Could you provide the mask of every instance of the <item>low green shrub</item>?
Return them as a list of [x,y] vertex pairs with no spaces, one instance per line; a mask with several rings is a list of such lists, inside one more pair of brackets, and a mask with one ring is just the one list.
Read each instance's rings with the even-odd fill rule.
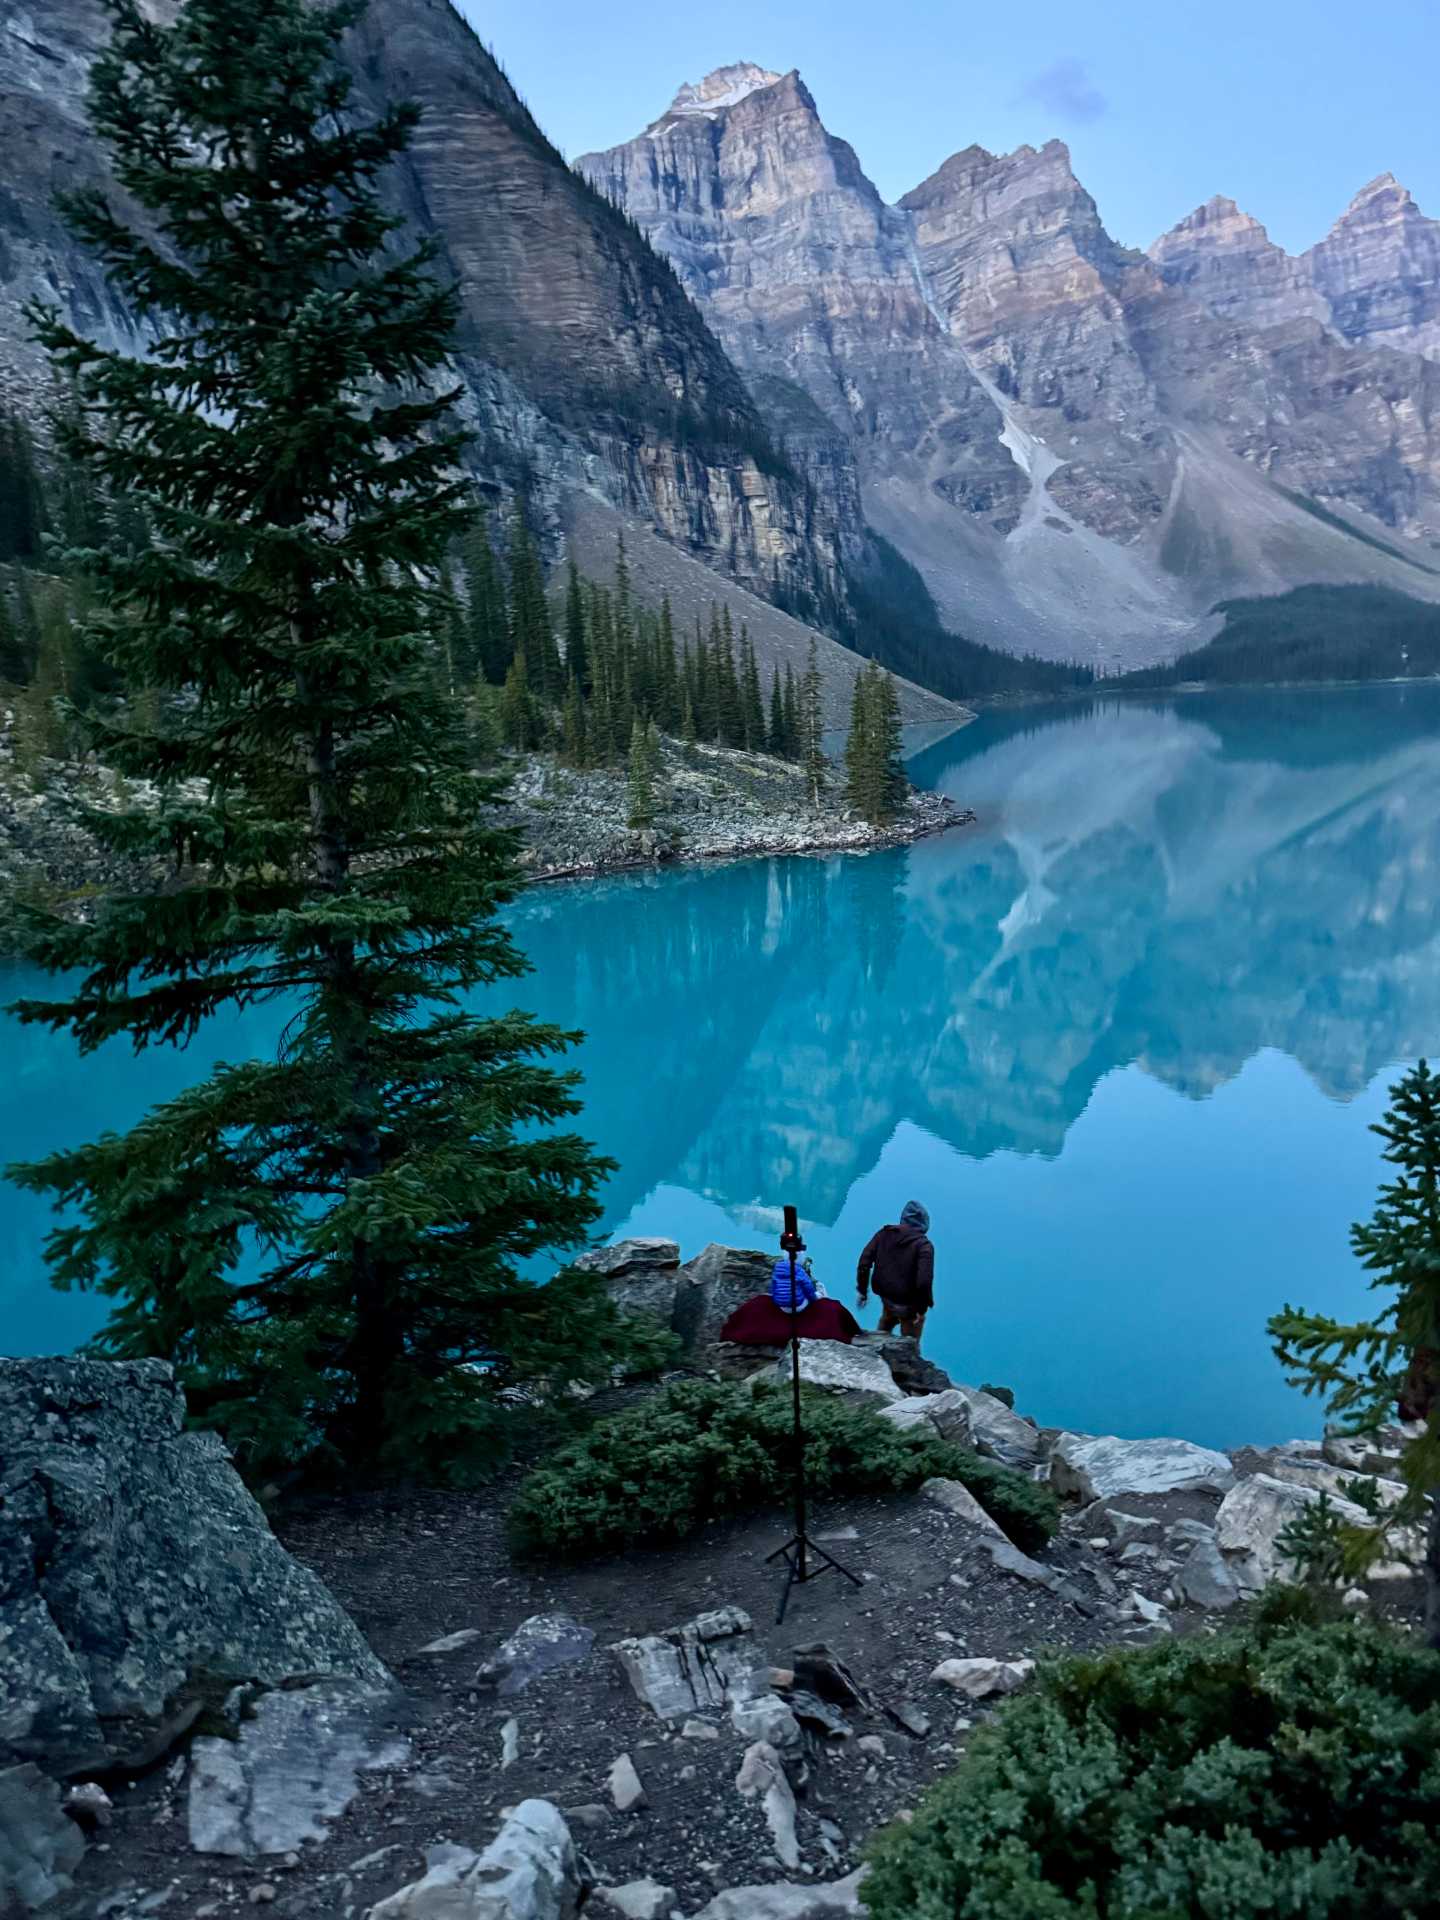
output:
[[1043,1665],[1034,1689],[1008,1703],[973,1739],[961,1767],[925,1796],[911,1824],[888,1830],[875,1841],[863,1900],[874,1920],[1246,1920],[1419,1920],[1440,1908],[1440,1656],[1375,1624],[1293,1617],[1304,1603],[1293,1595],[1242,1631]]
[[[519,1551],[571,1557],[614,1550],[634,1543],[680,1539],[712,1519],[747,1512],[785,1498],[790,1486],[792,1408],[789,1396],[764,1385],[749,1391],[730,1382],[677,1381],[637,1408],[598,1422],[585,1436],[560,1449],[526,1478],[509,1515],[511,1540]],[[807,1392],[805,1402],[807,1480],[815,1495],[868,1494],[908,1490],[935,1476],[961,1480],[1018,1545],[1034,1551],[1055,1533],[1059,1512],[1053,1494],[1015,1472],[938,1439],[898,1432],[863,1409],[845,1406],[824,1393]]]

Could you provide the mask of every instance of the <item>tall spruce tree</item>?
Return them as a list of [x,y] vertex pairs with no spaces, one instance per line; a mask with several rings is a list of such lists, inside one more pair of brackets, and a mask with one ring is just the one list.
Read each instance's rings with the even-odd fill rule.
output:
[[485,517],[479,515],[460,541],[459,555],[465,603],[465,641],[460,663],[463,677],[471,681],[480,676],[493,687],[503,685],[514,650],[508,628],[505,593]]
[[877,817],[879,798],[875,776],[876,760],[872,730],[873,709],[869,668],[857,669],[853,684],[850,719],[844,754],[846,804],[870,821]]
[[568,561],[564,620],[565,642],[565,668],[567,680],[574,682],[581,697],[588,696],[592,683],[587,634],[584,596],[579,572],[572,554]]
[[812,804],[818,807],[828,784],[829,766],[824,750],[823,737],[823,684],[819,666],[817,641],[812,634],[809,646],[806,670],[799,690],[800,758]]
[[784,758],[787,748],[784,704],[779,669],[777,664],[773,669],[767,735],[767,748],[770,754]]
[[1373,1130],[1385,1143],[1383,1158],[1399,1172],[1382,1190],[1372,1219],[1351,1228],[1352,1248],[1373,1277],[1372,1289],[1389,1297],[1372,1319],[1348,1323],[1288,1305],[1268,1323],[1279,1359],[1305,1393],[1320,1394],[1345,1431],[1364,1435],[1388,1424],[1397,1414],[1420,1423],[1404,1449],[1401,1467],[1407,1490],[1400,1502],[1375,1516],[1375,1525],[1341,1527],[1339,1546],[1348,1572],[1358,1575],[1382,1555],[1398,1530],[1418,1524],[1425,1528],[1425,1634],[1430,1645],[1440,1651],[1440,1079],[1423,1060],[1390,1089],[1391,1106]]
[[628,824],[633,830],[653,826],[656,812],[656,782],[659,766],[659,741],[653,721],[643,721],[638,718],[634,721],[629,751],[627,774],[628,804]]
[[898,695],[891,674],[877,663],[872,663],[875,685],[873,726],[883,822],[894,821],[904,810],[911,789],[903,760],[903,736]]
[[512,842],[476,812],[498,789],[471,775],[458,705],[437,694],[427,640],[444,555],[471,517],[445,394],[430,384],[448,354],[455,298],[430,277],[428,249],[404,251],[378,194],[378,177],[409,142],[418,111],[399,105],[366,122],[351,111],[337,44],[361,6],[289,0],[192,0],[165,26],[133,0],[106,0],[114,37],[92,72],[91,116],[124,190],[150,214],[155,242],[132,230],[96,190],[70,197],[67,217],[157,337],[146,359],[87,343],[48,311],[33,316],[42,340],[77,385],[82,410],[69,442],[113,496],[142,495],[156,532],[151,551],[87,556],[100,585],[96,637],[125,688],[157,687],[156,725],[97,728],[110,763],[156,782],[160,805],[90,819],[107,848],[169,858],[190,884],[108,900],[91,927],[30,917],[31,952],[46,968],[79,976],[61,999],[21,1003],[21,1018],[72,1032],[85,1050],[123,1033],[137,1046],[187,1042],[213,1013],[280,1001],[290,1016],[278,1057],[225,1066],[130,1129],[14,1171],[75,1210],[49,1241],[54,1280],[112,1297],[105,1349],[175,1361],[197,1416],[220,1426],[252,1471],[318,1455],[459,1472],[489,1457],[506,1379],[597,1377],[622,1334],[603,1298],[578,1274],[541,1289],[516,1275],[517,1260],[585,1238],[604,1166],[577,1135],[552,1129],[577,1109],[570,1077],[545,1063],[569,1038],[516,1012],[491,1019],[464,1011],[460,995],[525,967],[495,911],[515,890]]

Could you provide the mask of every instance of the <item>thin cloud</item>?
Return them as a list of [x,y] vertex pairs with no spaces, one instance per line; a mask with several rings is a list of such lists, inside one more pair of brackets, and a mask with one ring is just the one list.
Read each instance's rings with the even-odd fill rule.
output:
[[1084,60],[1071,56],[1062,58],[1030,79],[1021,91],[1021,100],[1036,102],[1057,118],[1078,122],[1093,121],[1104,115],[1108,107],[1107,99],[1092,81]]

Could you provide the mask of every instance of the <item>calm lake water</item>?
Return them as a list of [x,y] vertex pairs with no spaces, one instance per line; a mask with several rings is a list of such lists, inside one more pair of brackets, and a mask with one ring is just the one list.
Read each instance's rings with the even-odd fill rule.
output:
[[[586,1132],[622,1164],[609,1189],[606,1233],[664,1232],[692,1253],[708,1239],[767,1245],[786,1199],[798,1203],[820,1276],[848,1299],[858,1247],[912,1195],[931,1209],[939,1299],[926,1346],[961,1379],[1008,1382],[1041,1421],[1121,1434],[1176,1433],[1223,1445],[1316,1431],[1320,1413],[1285,1386],[1264,1334],[1265,1317],[1286,1300],[1351,1314],[1366,1296],[1346,1230],[1371,1207],[1382,1165],[1371,1125],[1400,1066],[1440,1049],[1440,686],[1217,694],[1144,705],[1129,701],[991,715],[918,757],[912,772],[976,809],[978,826],[894,854],[749,863],[534,890],[512,914],[536,970],[518,996],[541,1015],[585,1028]],[[0,1027],[0,1162],[125,1125],[214,1059],[269,1049],[281,1020],[273,1011],[225,1024],[204,1049],[136,1058],[117,1044],[82,1062],[66,1040]],[[103,1317],[94,1300],[51,1293],[40,1261],[45,1207],[0,1186],[0,1351],[52,1351],[81,1341]],[[0,1000],[37,988],[34,975],[0,969]]]

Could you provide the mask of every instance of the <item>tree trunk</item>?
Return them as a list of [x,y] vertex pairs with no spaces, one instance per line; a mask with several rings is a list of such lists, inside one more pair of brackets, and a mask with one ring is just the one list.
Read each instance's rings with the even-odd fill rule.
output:
[[[386,1387],[403,1350],[403,1330],[395,1311],[391,1273],[366,1239],[352,1242],[350,1291],[355,1323],[347,1357],[355,1382],[355,1401],[346,1423],[350,1459],[374,1459],[384,1442]],[[338,892],[349,878],[350,854],[336,802],[334,732],[327,722],[305,745],[312,848],[317,876],[326,891]],[[341,1144],[347,1184],[373,1177],[381,1168],[380,1138],[375,1124],[376,1096],[364,1031],[347,1032],[342,1021],[336,1028],[336,1072],[351,1090],[350,1113]],[[356,952],[351,940],[330,942],[320,963],[329,991],[342,1007],[352,1003]],[[297,674],[302,697],[308,692]]]
[[1425,1603],[1424,1632],[1427,1645],[1440,1653],[1440,1489],[1432,1490],[1425,1568]]

